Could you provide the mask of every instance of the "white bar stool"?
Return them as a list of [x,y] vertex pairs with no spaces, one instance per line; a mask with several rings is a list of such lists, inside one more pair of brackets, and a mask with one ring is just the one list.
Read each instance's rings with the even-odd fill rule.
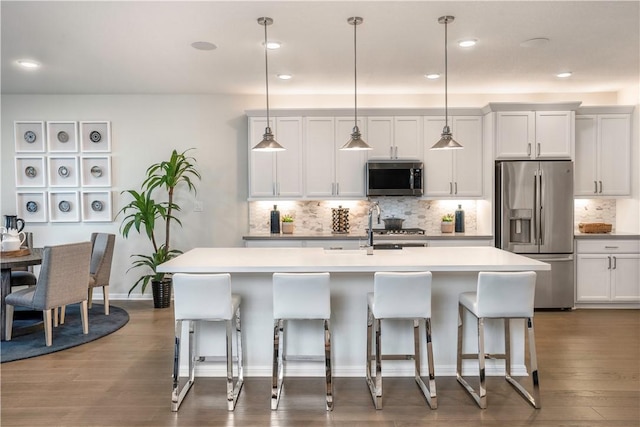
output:
[[[330,273],[273,273],[273,280],[274,342],[273,352],[271,410],[277,410],[283,385],[284,371],[284,362],[290,360],[324,360],[325,364],[326,394],[326,409],[329,411],[333,410],[333,390],[331,360],[330,301]],[[310,357],[285,356],[285,321],[296,319],[314,319],[323,320],[324,332],[324,355],[321,359]]]
[[[457,349],[457,359],[456,374],[458,382],[466,389],[482,409],[486,409],[485,358],[498,359],[505,359],[505,379],[535,408],[540,408],[539,381],[536,354],[533,320],[536,272],[480,272],[478,277],[477,292],[469,292],[461,293],[459,297],[459,318]],[[533,385],[533,396],[521,385],[511,377],[510,338],[510,319],[524,319],[528,332],[528,343],[530,351],[530,365],[529,369]],[[505,354],[484,354],[484,318],[500,318],[504,320]],[[463,354],[464,312],[465,308],[477,318],[478,338],[478,354]],[[462,359],[478,359],[479,365],[479,392],[476,392],[462,376]]]
[[[366,378],[376,409],[382,409],[382,377],[381,360],[415,360],[415,380],[432,409],[437,409],[437,402],[431,330],[431,290],[432,276],[431,272],[375,272],[374,277],[374,292],[368,294],[367,344],[366,367]],[[412,319],[414,332],[414,354],[389,355],[381,353],[381,319]],[[428,356],[429,388],[425,384],[421,375],[421,361],[419,327],[421,319],[425,320],[426,342]],[[375,382],[372,376],[372,360],[375,360]],[[375,334],[375,352],[372,356],[372,338]]]
[[[240,317],[240,308],[241,298],[237,295],[232,295],[230,274],[188,274],[178,273],[173,275],[174,293],[175,333],[173,377],[172,402],[171,407],[172,411],[176,412],[195,380],[195,362],[203,362],[215,359],[201,356],[194,356],[195,341],[194,336],[196,322],[225,322],[226,330],[226,353],[227,381],[227,406],[229,411],[234,410],[239,395],[243,385],[243,364],[242,339]],[[179,385],[180,355],[182,328],[183,321],[187,321],[189,326],[188,344],[189,348],[189,378],[186,384],[180,390]],[[234,357],[232,349],[233,333],[234,327],[236,334],[236,345],[237,377],[234,387],[233,366]]]

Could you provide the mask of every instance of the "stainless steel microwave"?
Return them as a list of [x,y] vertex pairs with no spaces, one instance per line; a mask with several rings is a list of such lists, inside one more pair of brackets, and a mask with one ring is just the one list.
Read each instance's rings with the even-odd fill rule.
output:
[[382,160],[376,161],[368,161],[367,166],[366,180],[367,182],[367,196],[421,196],[423,193],[423,163],[418,161],[410,160],[390,160],[386,161]]

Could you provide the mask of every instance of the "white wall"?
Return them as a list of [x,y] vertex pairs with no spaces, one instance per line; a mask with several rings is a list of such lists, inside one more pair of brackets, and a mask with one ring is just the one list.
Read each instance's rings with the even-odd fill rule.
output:
[[[149,164],[166,159],[173,148],[182,150],[193,147],[203,179],[198,185],[198,199],[204,203],[204,213],[193,212],[193,197],[179,199],[184,210],[181,217],[186,227],[174,230],[174,246],[184,250],[199,246],[242,246],[242,236],[248,232],[247,175],[247,122],[244,110],[264,108],[264,96],[186,95],[3,95],[1,101],[1,182],[0,215],[15,214],[15,196],[13,120],[109,120],[112,126],[112,182],[115,212],[129,200],[119,192],[128,189],[138,189]],[[450,106],[482,107],[489,101],[554,102],[582,100],[585,105],[609,105],[618,103],[617,94],[602,94],[450,95]],[[118,232],[120,219],[112,223],[56,223],[28,224],[28,230],[34,232],[36,246],[89,239],[91,231]],[[137,275],[133,272],[127,273],[131,254],[149,252],[147,239],[136,236],[124,241],[118,234],[111,284],[112,299],[124,298]],[[271,99],[271,108],[342,108],[352,106],[352,96],[276,96]],[[441,107],[443,100],[440,96],[382,96],[366,95],[359,98],[359,107]],[[639,201],[637,195],[630,203],[637,214]],[[634,169],[640,164],[636,141]],[[634,183],[634,194],[638,195],[637,171]],[[131,297],[140,297],[136,290]],[[637,120],[634,134],[637,138]]]

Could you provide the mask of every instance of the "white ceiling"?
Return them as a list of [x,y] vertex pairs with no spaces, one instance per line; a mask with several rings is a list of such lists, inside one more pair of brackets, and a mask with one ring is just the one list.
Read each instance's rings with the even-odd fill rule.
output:
[[[269,38],[283,42],[281,50],[269,51],[270,90],[271,94],[353,94],[353,27],[346,22],[349,16],[362,16],[365,22],[358,27],[358,94],[419,94],[442,93],[444,80],[429,81],[423,77],[426,72],[444,72],[444,26],[437,23],[438,16],[449,14],[457,18],[449,27],[449,93],[529,93],[614,92],[640,83],[640,1],[375,1],[112,1],[1,1],[1,89],[3,94],[108,94],[113,93],[264,94],[264,28],[257,23],[257,17],[268,16],[276,21],[268,28]],[[15,62],[22,58],[31,58],[43,63],[38,71],[24,71]],[[523,48],[519,43],[535,37],[547,37],[551,41],[542,48]],[[196,41],[208,41],[218,45],[215,51],[198,51],[189,45]],[[455,42],[466,37],[478,39],[477,47],[461,50]],[[555,74],[568,69],[574,73],[570,79],[558,79]],[[274,75],[287,72],[295,77],[289,81],[279,81]]]

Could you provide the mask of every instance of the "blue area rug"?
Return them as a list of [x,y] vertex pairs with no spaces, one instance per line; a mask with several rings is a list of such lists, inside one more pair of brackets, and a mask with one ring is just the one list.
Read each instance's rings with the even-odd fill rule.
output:
[[[48,348],[45,344],[44,330],[41,311],[32,319],[14,320],[13,329],[14,336],[11,341],[1,341],[0,346],[1,363],[34,357],[55,352],[77,346],[98,339],[114,332],[124,326],[130,320],[127,312],[121,308],[110,305],[110,316],[104,315],[104,305],[94,303],[89,312],[89,333],[86,335],[82,333],[82,326],[80,310],[80,304],[74,304],[66,307],[65,324],[53,328],[52,345]],[[26,328],[30,333],[18,336],[20,332],[19,328]],[[15,311],[18,313],[18,306]]]

